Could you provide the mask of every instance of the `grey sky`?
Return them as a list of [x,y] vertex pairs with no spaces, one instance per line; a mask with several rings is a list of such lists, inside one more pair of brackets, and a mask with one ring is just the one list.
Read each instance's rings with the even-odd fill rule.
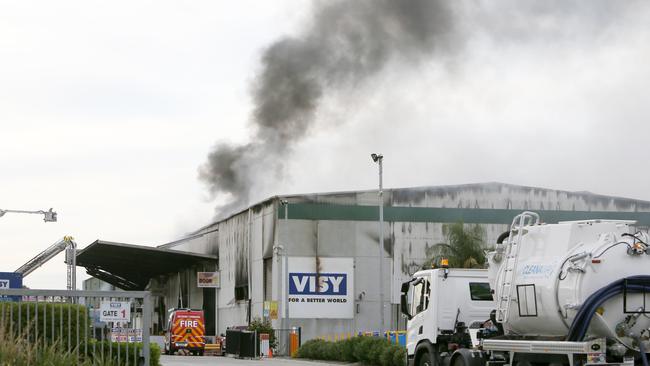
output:
[[[31,209],[55,208],[61,214],[59,223],[45,224],[38,217],[7,215],[0,219],[0,271],[11,271],[63,235],[73,235],[82,247],[97,239],[152,245],[170,241],[209,222],[222,196],[211,202],[207,187],[197,179],[199,168],[216,142],[249,143],[252,104],[250,94],[264,49],[283,36],[298,34],[312,22],[309,2],[293,0],[267,2],[251,1],[137,1],[3,1],[0,9],[0,208]],[[311,128],[285,157],[288,174],[279,180],[258,166],[251,201],[275,194],[373,188],[376,183],[376,169],[368,155],[375,150],[385,154],[385,184],[390,187],[495,181],[570,190],[580,190],[650,200],[646,169],[650,70],[647,65],[650,54],[649,6],[641,2],[553,1],[542,7],[519,1],[458,1],[455,6],[461,44],[458,52],[436,55],[414,65],[408,57],[393,56],[378,74],[362,82],[325,90]],[[64,287],[65,270],[60,257],[26,279],[28,287]]]

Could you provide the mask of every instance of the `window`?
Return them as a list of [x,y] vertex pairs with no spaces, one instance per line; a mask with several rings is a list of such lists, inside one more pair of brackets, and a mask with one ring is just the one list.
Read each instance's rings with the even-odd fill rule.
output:
[[538,316],[537,311],[537,303],[535,285],[533,284],[527,284],[523,285],[517,285],[517,301],[519,309],[519,317],[534,317]]
[[265,258],[263,261],[263,274],[264,292],[263,297],[266,302],[272,300],[272,258]]
[[[650,288],[644,280],[628,278],[624,280],[624,287],[623,300],[624,314],[646,314],[650,314],[650,309],[648,303],[648,294],[650,294]],[[636,287],[637,292],[633,294],[632,288]]]
[[414,285],[412,290],[413,292],[412,302],[411,304],[412,308],[411,309],[411,313],[413,316],[417,314],[421,311],[420,306],[422,295],[422,288],[423,284],[421,283],[417,283],[419,284]]
[[423,288],[424,292],[423,301],[423,310],[429,309],[428,308],[430,297],[430,285],[429,281],[425,281],[425,287]]
[[166,326],[167,331],[171,331],[171,330],[173,323],[173,317],[174,313],[172,312],[170,312],[167,323],[167,328]]
[[413,294],[411,306],[411,314],[414,316],[419,313],[427,309],[429,302],[429,290],[430,288],[428,280],[423,279],[417,283],[412,287]]
[[489,283],[485,283],[481,282],[482,283],[471,282],[469,284],[471,299],[473,301],[493,301],[493,296],[490,288]]
[[235,298],[237,301],[248,300],[249,296],[248,295],[248,286],[246,285],[244,286],[236,286],[235,289]]

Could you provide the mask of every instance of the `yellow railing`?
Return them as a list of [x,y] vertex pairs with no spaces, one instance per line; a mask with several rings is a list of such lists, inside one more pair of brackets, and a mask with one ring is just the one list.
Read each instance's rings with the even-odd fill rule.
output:
[[[338,333],[323,335],[316,337],[319,339],[330,342],[335,342],[343,340],[349,339],[355,336],[379,336],[379,332],[374,332],[369,331],[365,332],[351,333],[353,332]],[[405,345],[406,331],[386,331],[384,334],[385,338],[386,338],[392,343]]]

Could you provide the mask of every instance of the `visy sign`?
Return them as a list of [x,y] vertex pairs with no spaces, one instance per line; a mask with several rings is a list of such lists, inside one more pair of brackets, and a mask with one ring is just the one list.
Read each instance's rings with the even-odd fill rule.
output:
[[343,296],[347,295],[347,274],[343,273],[289,273],[289,295],[328,295]]

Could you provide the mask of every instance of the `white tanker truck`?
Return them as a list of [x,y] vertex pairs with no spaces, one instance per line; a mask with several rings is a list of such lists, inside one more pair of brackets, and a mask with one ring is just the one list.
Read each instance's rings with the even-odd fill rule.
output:
[[[413,314],[419,307],[408,304],[425,296],[427,304],[446,303],[446,299],[459,297],[455,292],[465,292],[464,287],[446,288],[446,292],[437,291],[432,287],[418,296],[414,294],[415,285],[438,270],[417,272],[413,279],[402,286],[402,311],[408,318],[407,354],[409,365],[427,366],[440,365],[468,366],[511,365],[648,365],[646,352],[650,351],[650,241],[646,232],[630,232],[634,221],[591,220],[541,224],[538,214],[525,212],[514,218],[510,231],[501,236],[495,251],[488,255],[489,269],[483,272],[494,296],[490,312],[475,305],[474,298],[468,299],[463,307],[459,307],[452,327],[431,327],[426,324],[426,315]],[[420,312],[436,312],[443,307],[430,306]],[[445,273],[453,273],[454,269],[444,269]],[[475,321],[481,315],[485,321]]]

